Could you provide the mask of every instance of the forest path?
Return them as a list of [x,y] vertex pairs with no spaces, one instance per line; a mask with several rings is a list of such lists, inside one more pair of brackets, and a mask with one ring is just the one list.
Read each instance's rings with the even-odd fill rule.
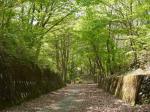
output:
[[42,96],[31,101],[26,102],[19,106],[13,107],[3,111],[2,112],[150,112],[148,108],[146,107],[142,107],[138,106],[136,107],[132,107],[128,104],[127,104],[120,100],[107,93],[100,89],[99,90],[95,84],[81,84],[79,85],[70,85],[66,87],[61,89],[54,92],[49,92],[51,93]]

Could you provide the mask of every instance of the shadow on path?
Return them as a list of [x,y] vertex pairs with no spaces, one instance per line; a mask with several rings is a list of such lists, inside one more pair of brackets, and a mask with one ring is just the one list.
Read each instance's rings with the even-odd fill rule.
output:
[[47,94],[28,102],[23,103],[22,105],[10,108],[2,111],[3,112],[150,112],[150,105],[140,106],[132,107],[124,102],[107,93],[100,89],[99,90],[95,84],[81,84],[79,85],[70,85],[64,88],[54,92]]

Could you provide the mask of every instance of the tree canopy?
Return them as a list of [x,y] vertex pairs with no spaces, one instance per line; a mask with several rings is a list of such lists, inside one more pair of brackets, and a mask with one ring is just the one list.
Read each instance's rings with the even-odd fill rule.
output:
[[150,47],[150,0],[0,0],[0,50],[1,50],[19,59],[23,59],[25,62],[27,61],[35,63],[42,67],[48,67],[61,75],[65,82],[73,80],[83,74],[98,78],[100,76],[118,75],[133,69],[142,68],[142,69],[146,68],[149,64],[150,59],[149,55]]

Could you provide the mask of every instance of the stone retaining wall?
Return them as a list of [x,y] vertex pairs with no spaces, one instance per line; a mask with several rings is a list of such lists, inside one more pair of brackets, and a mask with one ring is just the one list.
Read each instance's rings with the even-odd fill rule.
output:
[[50,91],[52,91],[62,87],[64,84],[59,74],[55,73],[48,68],[41,68],[35,64],[31,62],[23,62],[23,60],[21,60],[3,53],[2,55],[0,52],[0,110],[4,108],[5,107],[14,105],[19,104],[24,101],[30,99],[37,97],[42,94],[44,94]]
[[123,76],[118,76],[103,78],[101,77],[99,81],[99,87],[103,88],[105,91],[109,92],[118,97],[131,104],[132,105],[134,105],[138,103],[145,103],[145,102],[149,103],[150,101],[149,102],[150,96],[150,76],[144,75],[127,75]]
[[144,76],[141,82],[141,84],[138,94],[138,103],[142,104],[143,103],[150,103],[150,76]]

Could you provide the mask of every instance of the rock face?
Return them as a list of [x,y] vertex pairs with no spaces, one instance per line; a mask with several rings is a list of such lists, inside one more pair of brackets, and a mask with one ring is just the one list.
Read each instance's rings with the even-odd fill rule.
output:
[[138,95],[138,102],[143,104],[144,103],[150,103],[150,76],[144,76],[141,81],[141,84]]
[[139,75],[128,74],[128,75],[109,77],[104,78],[100,78],[99,83],[99,87],[103,88],[106,91],[111,93],[127,102],[131,104],[132,105],[134,105],[138,103],[150,103],[150,76],[145,75],[141,75],[137,74]]

